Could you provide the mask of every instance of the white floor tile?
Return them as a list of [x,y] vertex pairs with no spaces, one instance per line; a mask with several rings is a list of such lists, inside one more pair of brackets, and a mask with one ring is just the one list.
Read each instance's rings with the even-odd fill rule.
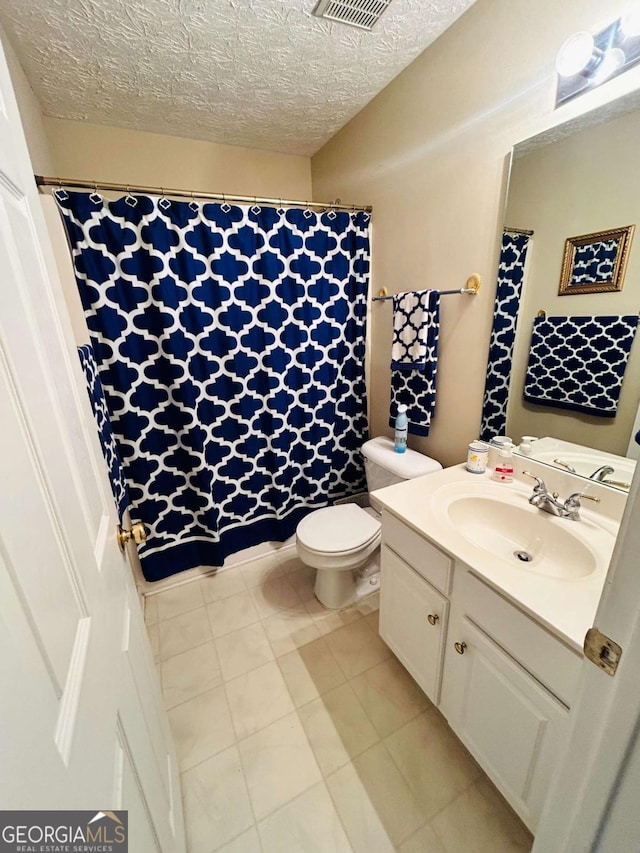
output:
[[343,684],[297,710],[321,770],[326,777],[376,743],[379,739],[378,735],[365,713],[350,684]]
[[256,818],[260,820],[321,780],[321,774],[296,713],[292,713],[239,743],[239,747],[248,787]]
[[438,712],[432,710],[423,713],[389,736],[384,741],[395,762],[429,819],[450,803],[479,777],[481,772],[478,766]]
[[282,576],[268,580],[260,586],[252,588],[250,592],[255,606],[261,618],[265,618],[284,610],[299,612],[304,612],[305,608],[293,587],[290,585],[286,576]]
[[282,561],[278,559],[278,556],[269,555],[238,567],[242,573],[245,584],[248,589],[262,585],[264,583],[284,575],[284,571]]
[[274,659],[274,655],[262,625],[258,623],[233,632],[215,640],[216,649],[218,653],[222,674],[225,681],[233,679]]
[[188,853],[210,853],[250,828],[254,821],[237,748],[232,747],[182,773],[182,786]]
[[279,657],[318,639],[320,634],[311,617],[305,612],[304,614],[290,611],[282,611],[263,620],[263,625],[272,647],[275,656]]
[[259,616],[252,599],[248,591],[244,591],[219,601],[208,604],[206,607],[213,636],[217,638],[252,624],[259,622]]
[[384,642],[374,633],[364,619],[359,620],[329,634],[326,639],[333,654],[347,677],[351,678],[374,666],[390,656],[391,652]]
[[180,770],[184,771],[227,748],[235,744],[235,735],[224,687],[220,686],[198,696],[169,710],[168,717],[178,757]]
[[144,597],[144,620],[147,625],[151,625],[157,623],[158,619],[158,595],[149,595]]
[[156,662],[160,660],[160,638],[159,625],[158,622],[146,625],[147,634],[154,659]]
[[[252,828],[228,843],[221,847],[216,849],[215,853],[262,853],[262,849],[257,831],[254,826]],[[285,853],[285,851],[280,852]]]
[[205,603],[210,603],[222,600],[238,593],[244,592],[246,588],[242,573],[237,567],[204,576],[200,581],[200,583]]
[[441,841],[446,853],[457,853],[463,849],[466,853],[527,853],[531,850],[533,838],[487,780],[469,788],[440,813],[433,818],[431,824]]
[[171,708],[186,701],[219,685],[222,679],[215,648],[212,641],[161,662],[161,677],[164,702],[167,709]]
[[237,678],[226,683],[226,690],[236,735],[239,740],[251,735],[294,710],[294,706],[284,679],[276,662],[272,661]]
[[156,595],[158,607],[158,617],[160,621],[167,619],[198,608],[204,606],[204,600],[199,581],[195,580]]
[[381,737],[387,736],[426,709],[430,704],[425,695],[401,664],[392,656],[353,679],[352,686],[372,723]]
[[212,636],[207,613],[204,607],[199,608],[170,618],[165,619],[158,623],[160,650],[160,657],[162,661],[167,659],[211,640]]
[[307,703],[337,686],[345,682],[345,677],[332,654],[324,638],[320,638],[314,641],[278,658],[278,663],[295,705],[299,706]]
[[264,853],[352,853],[352,849],[325,785],[319,784],[310,789],[260,823],[259,831]]
[[[437,836],[431,825],[427,824],[399,846],[398,853],[447,853],[447,851]],[[460,848],[454,853],[466,853],[465,848]],[[486,853],[494,853],[493,848],[489,848]]]
[[[385,837],[395,846],[409,837],[427,821],[411,791],[382,743],[378,743],[332,775],[326,781],[355,851],[386,849]],[[371,821],[370,825],[362,825],[363,818]]]

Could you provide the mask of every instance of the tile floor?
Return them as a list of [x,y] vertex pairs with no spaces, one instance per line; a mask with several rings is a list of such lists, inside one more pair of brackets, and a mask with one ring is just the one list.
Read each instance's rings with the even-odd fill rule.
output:
[[338,613],[327,612],[313,597],[313,574],[287,549],[148,598],[145,617],[161,677],[164,699],[179,756],[189,853],[424,853],[512,853],[530,850],[533,839],[377,634],[377,595],[367,598],[359,607]]

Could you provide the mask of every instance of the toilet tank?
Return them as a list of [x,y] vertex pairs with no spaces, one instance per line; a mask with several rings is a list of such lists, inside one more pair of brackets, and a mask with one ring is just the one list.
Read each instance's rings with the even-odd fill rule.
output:
[[[362,452],[365,458],[365,467],[367,482],[367,487],[369,492],[410,479],[434,472],[442,469],[441,464],[435,460],[414,450],[408,449],[403,453],[397,453],[394,449],[394,443],[391,439],[384,437],[377,437],[364,443],[362,447]],[[370,503],[375,509],[379,509],[374,498]]]

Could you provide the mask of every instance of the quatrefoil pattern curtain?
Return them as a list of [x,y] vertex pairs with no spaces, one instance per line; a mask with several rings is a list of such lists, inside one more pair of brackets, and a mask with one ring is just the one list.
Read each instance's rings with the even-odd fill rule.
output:
[[139,550],[146,579],[155,580],[198,565],[219,566],[230,553],[269,540],[281,541],[293,533],[299,520],[309,511],[366,488],[360,449],[368,434],[364,365],[366,308],[369,268],[369,218],[367,214],[188,203],[142,196],[110,202],[84,193],[72,193],[58,202],[69,237],[78,286],[135,514],[151,529],[147,544]]

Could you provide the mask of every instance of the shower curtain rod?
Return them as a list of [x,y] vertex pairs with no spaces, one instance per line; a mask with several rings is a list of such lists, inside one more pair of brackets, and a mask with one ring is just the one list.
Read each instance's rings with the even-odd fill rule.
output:
[[211,193],[164,187],[124,184],[34,175],[37,187],[54,187],[58,189],[76,188],[92,190],[96,192],[100,190],[105,191],[147,194],[185,198],[192,200],[212,200],[230,203],[244,203],[256,205],[278,205],[290,207],[316,208],[325,210],[330,209],[371,212],[372,206],[342,204],[339,198],[334,202],[319,202],[250,196],[245,196],[222,193]]
[[513,228],[505,226],[503,230],[508,233],[523,235],[530,236],[534,236],[534,231],[532,230]]

